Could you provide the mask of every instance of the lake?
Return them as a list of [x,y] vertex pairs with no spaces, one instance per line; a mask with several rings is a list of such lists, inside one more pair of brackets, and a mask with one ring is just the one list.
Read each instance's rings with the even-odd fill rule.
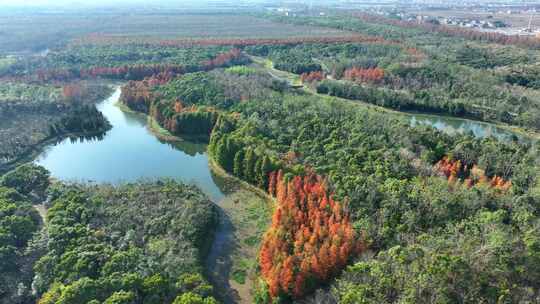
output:
[[55,145],[47,147],[38,157],[35,162],[49,170],[53,177],[65,181],[108,183],[132,182],[144,179],[170,178],[197,185],[214,201],[219,201],[225,196],[212,177],[208,161],[207,147],[205,143],[184,142],[172,143],[162,141],[152,134],[147,127],[147,120],[144,115],[122,111],[117,105],[121,92],[118,87],[111,96],[96,106],[111,123],[112,127],[102,138],[89,140],[83,139],[66,139]]

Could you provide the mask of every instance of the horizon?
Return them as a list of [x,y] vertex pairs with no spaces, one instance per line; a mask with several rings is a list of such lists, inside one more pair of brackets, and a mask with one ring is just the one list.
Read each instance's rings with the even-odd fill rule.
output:
[[[287,1],[277,0],[184,0],[155,0],[150,3],[144,0],[115,0],[112,4],[110,0],[0,0],[0,7],[25,8],[29,8],[36,7],[41,8],[45,7],[56,8],[104,7],[141,6],[149,7],[154,6],[183,7],[181,6],[203,6],[221,4],[276,4],[280,4],[284,5],[289,4],[320,4],[318,5],[341,3],[356,3],[356,1],[346,0],[291,0]],[[540,1],[518,0],[463,0],[458,3],[461,4],[498,3],[533,5],[540,4]],[[407,3],[432,4],[456,4],[456,1],[446,0],[439,1],[435,0],[412,0]],[[404,0],[387,0],[383,1],[367,0],[363,3],[379,4],[383,3],[404,4]]]

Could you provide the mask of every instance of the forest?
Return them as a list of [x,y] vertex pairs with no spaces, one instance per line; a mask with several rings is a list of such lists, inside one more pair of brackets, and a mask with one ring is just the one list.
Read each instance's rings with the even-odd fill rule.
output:
[[[377,303],[394,293],[398,299],[412,299],[419,302],[427,296],[450,301],[494,301],[502,296],[514,301],[531,299],[525,290],[538,288],[529,274],[520,275],[518,269],[535,263],[533,252],[508,252],[509,256],[521,255],[519,262],[495,257],[490,261],[471,259],[471,251],[479,250],[486,235],[480,234],[463,239],[452,233],[462,225],[473,225],[478,218],[504,218],[492,233],[502,242],[515,244],[512,248],[524,248],[529,240],[526,235],[535,229],[535,206],[538,202],[538,179],[537,147],[514,142],[505,144],[491,138],[481,140],[468,136],[451,137],[424,127],[411,128],[402,120],[340,100],[332,100],[274,85],[254,69],[250,67],[192,74],[155,86],[142,101],[166,128],[168,119],[187,107],[196,111],[210,111],[217,115],[210,139],[209,153],[228,172],[276,196],[279,208],[274,212],[272,228],[266,234],[259,257],[261,272],[265,282],[257,294],[257,301],[299,299],[339,273],[354,257],[377,253],[373,267],[401,267],[402,260],[385,259],[391,254],[405,250],[419,250],[438,257],[441,253],[457,261],[462,272],[454,272],[444,256],[433,261],[433,267],[450,267],[433,274],[436,285],[425,286],[427,294],[410,294],[412,285],[374,285],[364,291],[363,281],[355,282],[359,269],[371,269],[372,265],[356,264],[337,279],[329,293],[318,296],[331,298],[338,302],[356,303],[362,300]],[[444,276],[459,275],[464,282],[470,279],[464,276],[474,269],[479,275],[481,267],[487,281],[474,279],[478,285],[444,280]],[[404,275],[417,276],[424,268],[414,268],[405,273],[388,274],[394,280],[410,281]],[[257,82],[248,91],[254,96],[246,100],[244,82]],[[222,74],[250,79],[243,81],[225,81]],[[387,279],[367,273],[361,277],[371,281]],[[491,247],[489,255],[502,253],[499,247]],[[508,280],[519,283],[507,293]],[[432,243],[444,241],[446,246],[433,247]],[[450,252],[453,248],[462,248],[470,251]],[[430,235],[435,240],[416,241]],[[411,260],[421,266],[426,264],[421,260]],[[526,222],[517,219],[528,214]],[[297,252],[289,256],[278,253]],[[325,269],[318,269],[322,260]],[[375,295],[368,299],[364,293]]]
[[[203,278],[201,262],[206,254],[218,218],[214,205],[196,187],[169,180],[129,184],[119,186],[49,183],[49,173],[44,168],[33,165],[23,165],[1,177],[0,200],[2,216],[0,223],[2,230],[2,265],[0,294],[3,303],[98,303],[216,303],[212,296],[212,286]],[[47,210],[47,218],[41,218],[35,207],[44,200]]]
[[[43,55],[19,56],[0,65],[0,223],[0,303],[82,303],[101,304],[154,303],[195,304],[229,303],[227,289],[241,290],[243,303],[536,303],[540,294],[540,145],[540,71],[536,67],[539,57],[537,41],[415,23],[365,14],[336,11],[323,15],[245,14],[219,28],[226,15],[200,15],[139,16],[140,28],[126,29],[135,16],[126,16],[115,30],[87,31],[77,27]],[[230,183],[216,193],[205,193],[205,183],[164,178],[107,184],[63,180],[33,162],[35,150],[69,136],[102,136],[114,131],[114,121],[128,116],[107,118],[95,105],[110,96],[113,86],[122,91],[115,109],[147,122],[139,127],[166,145],[190,145],[192,138],[201,141],[189,161],[203,160],[213,183],[224,178]],[[453,117],[474,125],[480,121],[514,134],[507,140],[465,132],[451,134],[429,126],[411,124],[411,112]],[[229,256],[234,266],[224,272],[225,282],[216,282],[210,272],[225,269],[208,262],[217,245],[229,242],[247,253]],[[212,33],[171,35],[171,26],[195,20],[207,22]],[[238,25],[247,21],[278,36],[256,35]],[[152,150],[154,160],[146,165],[135,159],[133,168],[154,167],[166,159]],[[238,225],[235,212],[245,212],[243,226]],[[221,236],[224,223],[231,225],[228,238]],[[248,230],[253,233],[240,240],[230,238]],[[239,189],[258,196],[230,195]],[[238,29],[238,35],[225,34],[227,27]],[[130,149],[144,150],[142,143]],[[145,28],[148,23],[163,26]]]
[[[374,45],[375,53],[366,47],[355,52],[353,56],[347,53],[348,48],[342,46],[330,48],[315,48],[311,52],[309,46],[302,45],[297,48],[309,50],[298,53],[294,47],[287,50],[272,48],[263,50],[275,61],[276,66],[292,72],[308,72],[289,67],[284,67],[279,58],[286,57],[290,53],[292,59],[304,53],[304,58],[297,58],[295,62],[305,65],[316,59],[321,63],[319,69],[332,79],[341,80],[342,84],[330,90],[335,96],[374,103],[369,99],[378,99],[380,105],[409,111],[428,112],[502,123],[538,130],[538,117],[540,109],[538,102],[538,92],[535,88],[534,63],[538,61],[538,53],[535,48],[523,43],[493,39],[477,39],[466,34],[454,35],[434,30],[430,30],[384,18],[360,16],[331,16],[327,18],[300,17],[296,18],[285,18],[271,15],[266,17],[277,21],[296,24],[324,26],[344,30],[350,30],[365,35],[380,37],[382,46]],[[350,77],[352,70],[380,68],[384,74],[374,80],[370,77]],[[328,83],[322,88],[321,93],[327,92]],[[348,76],[343,73],[349,69]],[[255,54],[263,54],[257,50]]]
[[4,172],[18,162],[17,161],[33,151],[35,147],[49,140],[56,140],[68,135],[74,136],[85,135],[99,136],[109,129],[110,125],[100,112],[95,108],[94,103],[108,95],[111,89],[107,85],[79,83],[58,86],[48,85],[39,85],[15,83],[0,83],[2,101],[0,101],[0,152],[0,172]]

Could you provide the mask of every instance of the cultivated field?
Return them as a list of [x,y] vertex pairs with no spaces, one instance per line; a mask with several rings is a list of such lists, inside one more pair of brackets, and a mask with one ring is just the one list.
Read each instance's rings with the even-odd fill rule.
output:
[[310,26],[301,26],[272,22],[272,21],[245,15],[200,14],[154,15],[112,15],[62,15],[61,17],[54,15],[43,15],[0,17],[0,53],[35,52],[48,48],[63,44],[72,39],[89,34],[101,34],[109,36],[134,38],[138,37],[168,39],[191,38],[281,38],[350,36],[349,32],[342,31],[335,29]]

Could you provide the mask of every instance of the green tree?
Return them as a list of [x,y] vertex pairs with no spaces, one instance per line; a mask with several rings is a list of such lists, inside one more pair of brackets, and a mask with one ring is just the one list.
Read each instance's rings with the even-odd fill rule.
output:
[[136,298],[133,292],[119,291],[117,291],[104,301],[103,304],[135,304],[136,302]]
[[217,304],[216,300],[210,297],[204,298],[199,295],[194,293],[188,292],[189,293],[185,293],[180,296],[176,298],[173,304]]
[[244,155],[245,153],[243,149],[241,149],[235,154],[234,161],[234,165],[233,172],[234,176],[241,178],[243,178],[244,170],[243,164],[244,162]]
[[24,195],[34,194],[39,198],[43,197],[46,189],[49,185],[49,172],[43,167],[33,164],[27,164],[20,166],[4,175],[0,180],[0,185],[15,189],[20,193]]
[[254,181],[254,174],[255,166],[257,159],[257,157],[253,149],[249,148],[246,151],[244,159],[244,171],[243,175],[246,180],[251,183],[255,182]]

